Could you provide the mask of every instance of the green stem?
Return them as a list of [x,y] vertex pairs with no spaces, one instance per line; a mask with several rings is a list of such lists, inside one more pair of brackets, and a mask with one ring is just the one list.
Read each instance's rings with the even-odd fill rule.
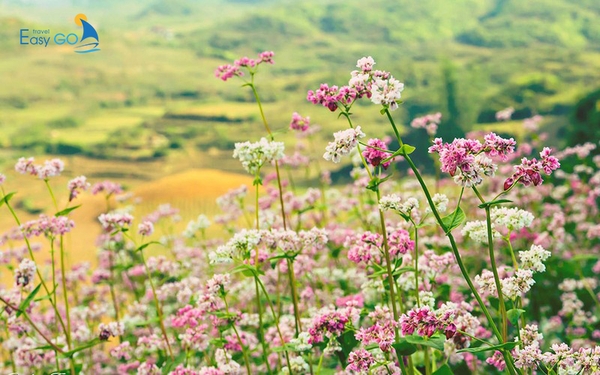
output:
[[[242,351],[242,353],[245,363],[246,370],[248,375],[252,374],[250,366],[250,363],[246,348],[244,347],[243,342],[236,327],[235,328],[235,324],[231,324],[231,326],[235,334]],[[226,299],[225,295],[223,295],[223,299],[225,306],[226,312],[228,315],[230,314],[228,305]]]
[[418,278],[418,262],[419,255],[418,248],[418,229],[416,224],[412,218],[410,220],[414,228],[415,242],[415,257],[414,261],[415,275],[415,285],[416,297],[417,307],[420,307],[419,285]]
[[294,310],[295,320],[295,324],[296,336],[298,336],[299,332],[302,331],[302,324],[301,326],[299,307],[297,290],[296,287],[296,281],[294,269],[293,264],[293,260],[287,258],[288,271],[288,275],[291,289],[292,299]]
[[[279,324],[279,318],[275,311],[274,307],[269,297],[269,295],[264,285],[260,279],[255,274],[255,279],[258,283],[262,290],[266,298],[272,314],[275,324],[278,335],[283,347],[285,343]],[[284,349],[284,352],[286,359],[287,366],[291,373],[291,365],[288,351]]]
[[71,350],[71,326],[70,317],[68,296],[68,292],[66,286],[66,272],[64,252],[64,238],[61,234],[60,241],[60,251],[61,273],[61,278],[65,308],[67,327],[66,342],[67,340],[68,349]]
[[[36,273],[47,295],[52,296],[54,292],[54,300],[50,296],[49,300],[54,310],[56,316],[64,332],[66,333],[67,329],[61,316],[58,309],[56,302],[56,294],[55,296],[56,289],[55,287],[53,293],[51,293],[47,286],[47,285],[43,278],[39,267],[36,267]],[[23,232],[23,238],[26,244],[27,250],[28,248],[28,253],[32,261],[37,264],[31,245],[28,239]],[[10,204],[8,200],[4,202],[18,226],[22,224],[21,223],[16,213]],[[7,196],[4,190],[1,186],[0,191],[2,192],[3,196]]]
[[263,324],[262,307],[261,309],[260,292],[258,283],[255,277],[256,304],[257,303],[259,321],[258,332],[257,332],[259,340],[261,341],[263,351],[263,355],[264,361],[266,365],[268,373],[271,375],[272,371],[269,364],[268,357],[268,351],[266,343],[264,339]]
[[174,361],[174,357],[172,351],[167,334],[165,327],[164,322],[161,305],[158,300],[156,290],[152,278],[151,273],[146,261],[142,250],[140,252],[140,256],[144,265],[151,287],[153,293],[153,297],[156,307],[160,325],[162,333],[164,337],[165,343],[166,343],[169,355],[172,361]]
[[494,242],[491,224],[490,207],[487,205],[485,209],[486,213],[486,218],[488,241],[488,247],[491,266],[498,294],[499,304],[499,311],[501,316],[502,342],[504,344],[507,340],[507,313],[502,290],[502,286],[500,280],[497,268],[494,251]]

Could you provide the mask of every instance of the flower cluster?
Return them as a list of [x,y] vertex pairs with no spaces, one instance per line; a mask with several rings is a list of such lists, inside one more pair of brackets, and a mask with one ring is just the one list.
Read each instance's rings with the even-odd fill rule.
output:
[[348,155],[357,144],[359,139],[364,137],[366,135],[361,130],[361,126],[359,126],[334,133],[335,142],[330,142],[326,148],[326,153],[322,156],[327,160],[333,161],[335,163],[339,163],[342,156]]
[[308,131],[310,123],[310,117],[303,117],[295,111],[292,116],[292,119],[290,123],[290,129],[299,131],[304,132]]
[[515,173],[504,182],[504,189],[506,190],[510,189],[513,185],[519,182],[526,186],[534,185],[535,186],[542,184],[543,180],[541,174],[542,171],[548,175],[559,168],[560,164],[557,158],[551,155],[551,149],[545,146],[540,153],[540,158],[539,162],[536,158],[530,160],[522,157],[521,164],[514,167]]
[[35,161],[33,157],[27,158],[28,159],[22,157],[18,161],[15,166],[16,171],[22,174],[30,174],[38,177],[41,179],[47,179],[51,177],[58,176],[64,169],[64,163],[59,159],[53,159],[45,161],[43,165],[35,165],[34,163]]
[[258,59],[252,59],[247,57],[243,57],[237,60],[232,64],[227,64],[219,66],[215,71],[215,76],[221,80],[226,81],[231,78],[235,76],[243,76],[244,74],[241,68],[254,68],[263,63],[274,64],[273,55],[274,57],[274,52],[270,51],[266,51],[259,53]]
[[281,142],[269,141],[265,138],[261,138],[260,142],[246,142],[236,143],[233,157],[240,160],[245,170],[251,174],[256,176],[260,171],[263,166],[267,163],[274,162],[284,157],[284,144]]
[[505,160],[509,154],[513,153],[516,142],[512,138],[508,139],[501,138],[494,133],[490,133],[484,137],[485,140],[483,144],[477,140],[465,139],[456,139],[451,143],[444,143],[441,138],[437,138],[433,141],[433,145],[429,149],[429,153],[438,153],[442,171],[448,173],[454,177],[454,181],[461,186],[468,187],[479,185],[483,182],[483,176],[494,176],[498,167],[490,157],[496,157]]
[[429,136],[434,136],[436,133],[441,120],[442,115],[439,111],[438,113],[425,115],[426,116],[419,117],[412,120],[410,126],[416,129],[421,128],[425,129]]
[[389,159],[392,155],[392,154],[386,151],[391,140],[386,141],[375,138],[373,138],[368,141],[367,146],[363,151],[363,157],[365,158],[366,162],[375,167],[381,165],[385,170],[389,167],[393,160],[393,158]]

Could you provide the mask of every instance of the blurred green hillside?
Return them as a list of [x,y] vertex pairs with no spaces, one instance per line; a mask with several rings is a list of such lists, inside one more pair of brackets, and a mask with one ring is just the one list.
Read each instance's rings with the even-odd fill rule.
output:
[[[263,69],[256,80],[273,127],[286,137],[289,120],[294,110],[310,117],[328,132],[343,126],[327,111],[305,102],[306,91],[322,83],[345,84],[358,57],[373,55],[380,69],[388,70],[405,83],[404,103],[398,113],[400,122],[408,123],[412,118],[433,111],[442,111],[446,122],[459,125],[464,130],[494,128],[494,112],[513,105],[516,120],[537,113],[545,115],[544,127],[551,132],[550,144],[563,146],[573,108],[577,101],[600,86],[600,3],[596,0],[513,0],[329,1],[246,0],[188,1],[64,1],[48,2],[0,0],[0,140],[2,161],[29,153],[78,154],[92,158],[140,161],[189,155],[205,155],[193,165],[214,167],[213,159],[221,155],[229,157],[235,141],[259,138],[262,130],[250,93],[240,88],[239,82],[221,82],[212,75],[215,67],[245,55],[253,56],[261,50],[275,50],[276,65]],[[76,13],[85,13],[100,35],[100,53],[76,55],[71,46],[21,46],[18,37],[20,28],[49,28],[54,32],[79,32],[72,21]],[[383,122],[383,118],[361,106],[356,112],[367,124]],[[520,136],[524,133],[518,122],[500,130]],[[387,127],[370,130],[370,135],[382,135]]]

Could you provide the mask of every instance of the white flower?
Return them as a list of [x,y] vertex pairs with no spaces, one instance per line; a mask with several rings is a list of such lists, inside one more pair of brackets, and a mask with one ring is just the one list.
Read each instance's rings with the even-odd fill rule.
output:
[[349,154],[351,150],[355,147],[359,139],[365,137],[365,135],[361,130],[360,126],[359,126],[334,133],[334,142],[330,142],[326,148],[326,151],[323,157],[327,160],[333,161],[335,163],[339,163],[342,156]]
[[[473,241],[481,243],[487,243],[488,239],[486,221],[469,221],[471,222],[466,222],[461,232],[464,237],[469,236]],[[492,234],[494,238],[500,238],[500,233],[493,229],[494,225],[492,222]]]
[[369,57],[364,57],[358,60],[357,63],[356,67],[361,69],[363,72],[367,72],[371,71],[373,67],[376,63],[372,57],[368,56]]
[[235,143],[235,149],[233,155],[234,158],[238,158],[247,172],[254,175],[258,174],[264,164],[278,160],[284,157],[284,143],[281,142],[269,141],[265,138],[261,138],[260,142],[251,143],[249,142]]
[[199,215],[196,221],[190,221],[187,226],[183,234],[186,238],[193,238],[196,233],[201,230],[208,228],[211,224],[210,220],[204,215],[202,214],[200,215]]
[[496,225],[505,227],[511,231],[517,231],[525,227],[529,227],[534,219],[533,215],[527,211],[516,208],[497,207],[493,207],[490,214],[492,220]]
[[520,252],[519,255],[521,263],[521,267],[524,269],[529,269],[535,272],[545,272],[546,268],[543,262],[548,259],[551,255],[551,253],[540,246],[536,245],[532,245],[530,250]]
[[513,276],[501,280],[502,290],[503,294],[509,298],[513,300],[530,290],[532,285],[535,284],[535,280],[533,278],[533,273],[531,270],[519,269]]
[[32,282],[36,272],[36,264],[31,260],[25,257],[21,262],[18,269],[15,272],[15,282],[17,286],[24,287],[28,285]]
[[298,336],[298,337],[291,340],[290,339],[289,345],[294,348],[295,351],[307,351],[311,349],[312,345],[309,343],[310,335],[308,332],[301,332]]
[[[447,204],[449,203],[449,199],[446,195],[437,193],[432,198],[432,200],[438,212],[442,213],[447,211]],[[426,212],[430,214],[431,210],[428,206],[428,208],[426,208]]]
[[386,195],[380,198],[379,205],[380,210],[384,211],[391,210],[398,210],[401,204],[401,199],[398,195],[394,194],[390,194],[392,195]]
[[281,374],[306,374],[310,372],[310,370],[309,366],[301,356],[296,357],[290,359],[291,372],[286,365],[282,369]]
[[389,105],[391,110],[397,109],[397,105],[396,100],[401,99],[401,93],[404,88],[404,84],[392,77],[386,80],[378,78],[374,79],[371,88],[371,101],[375,104]]

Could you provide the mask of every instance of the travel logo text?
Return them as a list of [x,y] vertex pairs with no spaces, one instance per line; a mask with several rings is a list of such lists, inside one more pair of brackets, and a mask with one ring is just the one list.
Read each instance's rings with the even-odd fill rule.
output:
[[76,25],[82,28],[82,33],[80,37],[78,34],[72,33],[67,34],[61,33],[57,33],[52,36],[50,29],[20,29],[20,45],[34,45],[47,47],[52,42],[58,45],[62,45],[66,44],[74,46],[74,52],[79,53],[88,53],[100,51],[98,34],[96,30],[91,24],[87,22],[87,15],[79,13],[74,19]]

